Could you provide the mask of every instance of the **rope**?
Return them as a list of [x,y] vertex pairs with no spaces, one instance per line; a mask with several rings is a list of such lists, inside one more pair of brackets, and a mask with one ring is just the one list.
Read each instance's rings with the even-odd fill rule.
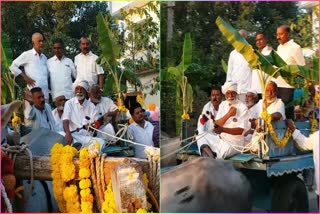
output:
[[1,193],[2,193],[1,197],[3,197],[7,208],[8,212],[11,213],[13,212],[12,207],[12,205],[9,199],[5,190],[5,188],[2,182],[1,183]]
[[29,157],[30,165],[30,172],[31,176],[30,181],[29,190],[25,198],[25,201],[29,201],[28,200],[31,195],[34,183],[34,178],[33,159],[31,150],[29,149],[27,144],[23,143],[19,145],[10,146],[12,145],[6,144],[2,145],[2,150],[10,154],[8,155],[11,156],[13,155],[13,165],[14,165],[17,154],[20,154],[26,151]]

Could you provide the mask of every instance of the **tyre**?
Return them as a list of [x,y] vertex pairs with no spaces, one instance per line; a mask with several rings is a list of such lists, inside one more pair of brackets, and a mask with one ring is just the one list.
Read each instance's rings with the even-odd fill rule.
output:
[[274,212],[308,212],[309,210],[308,194],[304,182],[296,176],[288,176],[283,178],[277,182],[273,187],[272,196],[272,200],[271,211]]

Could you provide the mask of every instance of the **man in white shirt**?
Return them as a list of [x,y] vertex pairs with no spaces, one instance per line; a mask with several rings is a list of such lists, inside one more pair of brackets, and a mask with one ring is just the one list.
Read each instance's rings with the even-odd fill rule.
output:
[[[269,55],[272,50],[272,47],[268,45],[268,40],[266,36],[265,36],[263,32],[257,32],[256,35],[256,46],[262,55]],[[257,69],[253,69],[252,72],[252,76],[251,89],[255,90],[257,93],[261,95],[262,93],[261,85],[260,83],[260,79],[259,77],[261,73],[261,76],[265,81],[268,77],[268,75],[262,71],[260,71]]]
[[250,89],[246,94],[245,103],[248,109],[248,120],[246,121],[246,125],[243,135],[244,133],[244,136],[246,143],[250,141],[254,132],[255,125],[255,121],[259,116],[257,106],[258,99],[258,95],[256,91],[254,89]]
[[[28,89],[32,89],[34,87],[40,87],[44,94],[45,100],[48,104],[49,100],[48,78],[47,61],[47,57],[42,53],[43,45],[43,35],[37,32],[32,35],[32,49],[24,52],[18,57],[13,61],[9,69],[10,69],[14,76],[21,76],[27,84]],[[24,101],[25,109],[31,108],[29,102]],[[27,122],[28,113],[24,110],[24,117]],[[20,68],[22,65],[24,68],[24,73]]]
[[278,88],[276,83],[272,81],[271,81],[267,84],[265,94],[265,101],[261,100],[257,103],[257,110],[259,114],[260,115],[263,110],[263,103],[264,105],[265,103],[268,114],[272,114],[271,115],[272,120],[276,121],[280,120],[284,120],[286,119],[285,110],[285,106],[281,99],[277,98],[277,90]]
[[41,88],[39,87],[35,87],[31,89],[31,99],[25,93],[24,98],[31,104],[27,106],[26,106],[25,110],[26,120],[26,124],[27,124],[33,129],[42,128],[46,128],[51,130],[52,131],[56,131],[55,121],[52,114],[51,109],[51,108],[45,101],[44,95]]
[[65,133],[66,142],[70,145],[73,143],[78,142],[84,146],[88,146],[92,143],[97,142],[100,144],[100,150],[104,145],[104,141],[99,138],[92,137],[93,133],[87,130],[88,123],[92,124],[96,120],[98,119],[98,115],[95,107],[93,103],[86,99],[87,94],[89,89],[89,85],[87,81],[82,80],[74,82],[75,94],[76,96],[65,103],[63,115],[62,117],[63,121],[63,125]]
[[63,126],[63,122],[62,118],[64,107],[66,100],[65,96],[63,95],[58,95],[58,96],[53,98],[54,102],[54,103],[56,107],[52,112],[55,122],[56,127],[56,131],[61,132],[63,132],[64,131]]
[[226,100],[220,103],[218,112],[216,116],[215,124],[215,128],[212,130],[216,133],[208,133],[197,141],[199,152],[202,156],[216,157],[220,159],[225,159],[239,152],[231,145],[240,146],[244,146],[244,138],[242,134],[243,133],[248,116],[248,111],[246,106],[242,102],[237,99],[237,84],[232,82],[226,82],[222,87],[222,92],[225,96]]
[[216,86],[213,86],[211,89],[211,93],[210,100],[203,108],[201,115],[199,117],[197,126],[198,134],[200,134],[206,131],[211,130],[214,128],[214,123],[215,117],[217,114],[222,98],[222,93],[220,87]]
[[317,203],[319,203],[319,154],[319,130],[316,131],[308,137],[304,136],[300,131],[296,129],[292,121],[286,119],[286,123],[293,133],[292,134],[293,140],[298,144],[301,149],[306,150],[311,150],[313,151],[313,155],[314,165],[315,175],[316,187],[315,192],[318,197]]
[[94,54],[90,51],[90,46],[89,39],[86,37],[82,37],[80,40],[80,47],[81,53],[75,56],[75,60],[74,62],[76,69],[77,74],[76,79],[77,80],[84,80],[88,81],[90,87],[94,84],[98,84],[101,90],[103,90],[103,76],[104,72],[101,66],[97,64],[96,60],[97,60],[98,56]]
[[[21,76],[26,83],[29,89],[36,87],[40,87],[44,94],[45,99],[48,103],[49,98],[48,81],[47,58],[42,52],[43,46],[43,38],[42,34],[38,33],[34,33],[32,36],[32,49],[24,52],[17,58],[13,61],[10,67],[11,72],[16,76]],[[24,66],[24,72],[18,67]]]
[[[128,135],[130,139],[134,142],[148,146],[154,146],[153,140],[154,134],[154,128],[152,124],[144,119],[145,115],[140,104],[138,103],[133,104],[130,109],[130,114],[131,114],[134,121],[133,123],[128,126]],[[138,145],[134,145],[135,151],[135,157],[142,158],[147,158],[147,157],[144,151],[145,147],[143,146]]]
[[279,45],[277,48],[277,52],[280,57],[289,65],[305,65],[305,60],[302,51],[301,47],[291,39],[290,38],[290,27],[287,25],[282,25],[277,28],[276,36],[279,43]]
[[[112,117],[116,116],[118,112],[118,108],[110,98],[106,97],[102,97],[102,93],[100,89],[99,85],[95,84],[91,87],[89,95],[90,99],[89,99],[95,106],[99,116],[100,119],[101,117],[102,126],[98,129],[110,135],[115,135],[114,127],[113,127],[111,123]],[[98,132],[97,137],[103,138],[107,141],[113,142],[117,141],[116,139],[109,136],[105,134]]]
[[[251,70],[249,66],[249,64],[246,60],[243,55],[236,50],[233,50],[230,54],[228,62],[228,68],[227,73],[226,82],[232,82],[237,83],[238,92],[238,97],[244,104],[245,100],[245,94],[247,89],[252,87],[251,86],[252,76]],[[242,36],[246,39],[247,37],[247,32],[244,30],[240,30],[239,33]]]
[[49,73],[51,90],[51,94],[53,98],[59,96],[57,95],[63,93],[66,99],[70,99],[74,97],[74,93],[72,89],[72,78],[76,79],[75,78],[76,74],[75,67],[71,59],[68,58],[64,56],[64,45],[62,40],[60,39],[56,39],[53,43],[53,51],[55,55],[52,57],[47,61],[47,65]]

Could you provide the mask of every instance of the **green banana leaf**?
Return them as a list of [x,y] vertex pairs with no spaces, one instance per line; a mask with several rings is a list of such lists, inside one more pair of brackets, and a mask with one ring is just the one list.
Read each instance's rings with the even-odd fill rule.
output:
[[118,64],[116,60],[120,58],[120,46],[114,42],[117,40],[115,40],[113,35],[109,28],[107,23],[105,19],[101,13],[99,13],[96,18],[97,23],[98,39],[99,45],[102,51],[102,54],[105,59],[110,63],[110,65],[116,66]]
[[222,58],[221,60],[221,64],[224,72],[227,73],[228,67],[226,63]]
[[1,48],[2,56],[1,54],[2,71],[4,71],[8,70],[13,60],[12,61],[13,56],[12,51],[11,49],[8,35],[4,32],[2,32],[1,38],[2,36]]
[[182,70],[183,72],[187,70],[192,61],[192,42],[190,33],[186,33],[185,35],[183,49],[183,53],[181,61]]
[[239,34],[237,30],[236,30],[227,22],[222,18],[219,15],[217,19],[216,18],[216,23],[219,29],[225,37],[232,45],[238,52],[242,54],[249,64],[251,68],[255,68],[257,66],[258,62],[258,57],[255,53],[253,47]]

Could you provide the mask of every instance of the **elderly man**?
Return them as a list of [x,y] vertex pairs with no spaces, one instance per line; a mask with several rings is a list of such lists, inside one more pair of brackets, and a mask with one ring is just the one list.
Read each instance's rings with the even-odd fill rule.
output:
[[271,115],[272,120],[276,121],[280,120],[284,120],[286,119],[285,110],[285,106],[281,99],[277,98],[277,90],[278,88],[276,83],[272,81],[271,81],[267,84],[265,94],[265,101],[261,100],[257,103],[257,107],[259,114],[260,115],[263,110],[263,106],[264,104],[269,115],[270,113]]
[[[21,76],[26,83],[28,88],[31,89],[34,87],[40,87],[44,95],[45,100],[48,104],[49,99],[48,78],[47,62],[47,58],[42,52],[44,39],[41,33],[36,32],[32,36],[32,49],[24,52],[18,57],[13,61],[10,67],[11,72],[16,76]],[[24,117],[27,123],[26,126],[30,126],[28,118],[28,113],[30,113],[25,110],[30,108],[29,102],[25,101],[24,104],[25,104]],[[20,68],[22,65],[24,68],[24,73]]]
[[254,89],[250,89],[246,94],[245,103],[248,109],[248,118],[244,132],[245,141],[248,142],[250,141],[254,132],[255,125],[255,121],[259,116],[257,106],[258,99],[258,95],[256,91]]
[[[248,88],[251,88],[252,75],[251,70],[248,63],[241,53],[234,49],[230,54],[228,62],[228,67],[226,81],[227,82],[231,81],[232,82],[237,83],[238,92],[237,90],[237,92],[240,100],[244,103],[245,101],[245,93]],[[246,39],[247,39],[247,31],[243,30],[240,30],[239,33],[242,36]]]
[[246,106],[241,102],[237,98],[237,84],[232,82],[226,82],[222,87],[222,92],[225,96],[226,100],[219,105],[219,109],[216,116],[214,132],[213,134],[209,133],[197,140],[197,142],[200,154],[204,156],[215,157],[215,155],[220,159],[227,158],[239,152],[231,145],[244,146],[244,138],[242,134],[244,130],[248,115],[248,111]]
[[101,150],[105,142],[101,139],[92,137],[92,133],[86,129],[88,123],[92,123],[98,119],[98,114],[94,105],[89,101],[86,98],[89,88],[88,81],[82,80],[74,83],[75,93],[76,96],[65,103],[63,117],[62,115],[63,122],[63,126],[65,133],[65,137],[68,144],[71,145],[72,143],[79,142],[84,146],[88,146],[90,144],[97,141],[100,145]]
[[[99,85],[95,84],[91,87],[89,95],[90,99],[89,99],[95,106],[99,116],[100,119],[101,117],[102,126],[98,129],[110,135],[115,135],[115,132],[113,127],[111,123],[111,119],[116,116],[118,112],[118,108],[110,98],[106,97],[102,97],[102,93],[100,89]],[[107,140],[107,141],[111,141],[115,142],[117,140],[105,134],[98,132],[97,137],[103,138]]]
[[74,97],[74,93],[72,89],[72,82],[73,84],[72,78],[76,79],[75,78],[76,74],[75,67],[71,59],[67,58],[64,54],[64,45],[62,40],[60,39],[55,39],[53,42],[53,48],[54,56],[50,58],[47,62],[48,69],[50,78],[51,94],[53,98],[55,98],[60,94],[64,94],[66,99],[70,99]]
[[98,57],[90,51],[90,43],[88,38],[83,36],[80,40],[80,47],[81,53],[75,56],[74,64],[75,64],[76,69],[77,73],[76,80],[87,80],[90,87],[94,84],[98,84],[101,90],[103,90],[103,76],[104,72],[101,66],[96,63],[96,61]]
[[46,128],[51,130],[52,131],[56,131],[56,127],[54,118],[51,111],[51,107],[47,104],[45,102],[44,93],[43,93],[41,88],[39,87],[35,87],[31,89],[31,95],[32,93],[31,100],[29,95],[25,94],[24,93],[24,98],[28,101],[30,105],[26,106],[25,110],[26,120],[27,118],[26,124],[30,124],[28,125],[33,129],[42,128]]
[[[140,104],[138,103],[134,103],[136,104],[132,105],[129,111],[134,121],[133,123],[129,125],[128,130],[128,134],[130,139],[135,142],[147,146],[154,146],[153,140],[154,136],[154,128],[152,124],[144,119],[145,115]],[[135,157],[142,158],[147,158],[147,157],[144,151],[145,147],[140,145],[134,145],[135,151]]]
[[199,116],[197,128],[199,134],[200,134],[206,131],[211,130],[214,128],[214,123],[215,117],[217,114],[222,98],[222,93],[220,87],[216,86],[212,86],[211,91],[210,101],[206,104],[205,105],[203,108],[201,115]]
[[[261,54],[265,55],[269,55],[272,50],[272,47],[268,45],[268,40],[266,36],[265,36],[263,32],[257,32],[256,35],[256,46],[261,53]],[[260,96],[262,92],[262,91],[260,83],[260,80],[258,72],[261,72],[262,76],[264,79],[265,80],[267,79],[268,75],[262,71],[260,71],[257,69],[253,69],[252,72],[252,78],[251,85],[251,89],[255,90]]]
[[62,118],[64,107],[66,100],[65,96],[63,95],[59,95],[56,97],[54,97],[54,103],[56,107],[52,112],[55,121],[56,127],[56,131],[61,132],[63,132],[64,131],[63,126],[63,122]]

